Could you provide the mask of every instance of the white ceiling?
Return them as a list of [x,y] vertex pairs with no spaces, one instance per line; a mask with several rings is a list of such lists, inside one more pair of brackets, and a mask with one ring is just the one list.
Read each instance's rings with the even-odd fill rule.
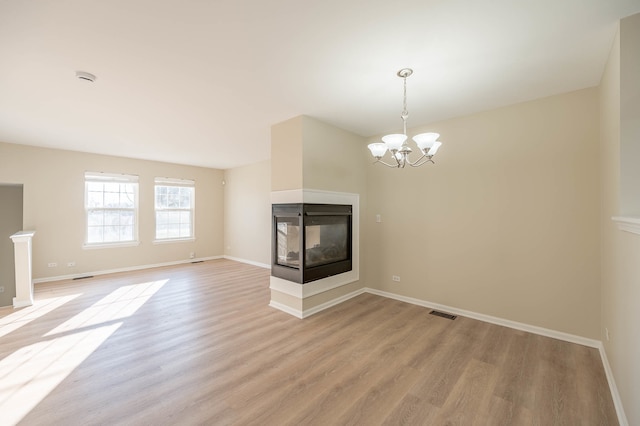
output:
[[[108,0],[0,0],[0,141],[227,169],[263,160],[270,157],[270,126],[303,113],[364,136],[401,131],[402,80],[394,74],[402,67],[412,67],[415,73],[408,81],[409,127],[527,100],[598,85],[620,18],[640,12],[640,0],[399,0]],[[98,76],[94,84],[77,80],[75,70],[85,70]]]

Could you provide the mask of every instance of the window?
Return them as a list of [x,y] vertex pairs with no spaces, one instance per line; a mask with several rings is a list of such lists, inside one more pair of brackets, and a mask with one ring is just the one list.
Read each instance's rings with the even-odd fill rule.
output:
[[138,237],[137,223],[138,195],[138,176],[129,175],[86,172],[85,177],[85,207],[87,221],[86,246],[125,243],[137,243]]
[[188,180],[165,178],[155,178],[155,205],[156,227],[156,240],[167,240],[190,239],[194,238],[194,228],[195,182],[192,180]]

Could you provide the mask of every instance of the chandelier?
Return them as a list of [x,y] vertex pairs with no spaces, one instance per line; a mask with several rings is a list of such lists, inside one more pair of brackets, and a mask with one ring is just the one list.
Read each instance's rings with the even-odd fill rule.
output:
[[[413,167],[417,167],[430,162],[434,163],[432,159],[442,144],[438,139],[439,133],[423,133],[413,136],[413,140],[416,144],[422,155],[414,161],[408,159],[413,150],[406,144],[407,138],[407,120],[408,116],[407,103],[407,91],[406,78],[412,75],[413,69],[405,68],[398,71],[397,75],[403,79],[404,83],[404,98],[403,109],[401,116],[403,123],[403,134],[390,134],[382,137],[382,142],[369,144],[368,147],[371,153],[376,160],[375,163],[380,163],[386,166],[396,168],[404,168],[407,164]],[[395,163],[390,164],[381,160],[388,151]]]

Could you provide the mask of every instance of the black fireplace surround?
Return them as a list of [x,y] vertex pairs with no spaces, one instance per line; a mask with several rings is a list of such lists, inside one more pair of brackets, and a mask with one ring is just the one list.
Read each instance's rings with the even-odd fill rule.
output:
[[272,233],[272,263],[271,276],[302,284],[339,274],[352,270],[352,205],[294,203],[292,204],[273,204],[272,209],[273,216]]

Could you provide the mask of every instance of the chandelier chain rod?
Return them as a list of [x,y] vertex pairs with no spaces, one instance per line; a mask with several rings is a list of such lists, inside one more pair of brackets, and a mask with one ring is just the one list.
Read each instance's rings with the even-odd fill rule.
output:
[[407,76],[403,77],[404,82],[403,99],[403,110],[401,116],[401,117],[403,121],[403,134],[407,135],[407,120],[408,116],[407,101]]

